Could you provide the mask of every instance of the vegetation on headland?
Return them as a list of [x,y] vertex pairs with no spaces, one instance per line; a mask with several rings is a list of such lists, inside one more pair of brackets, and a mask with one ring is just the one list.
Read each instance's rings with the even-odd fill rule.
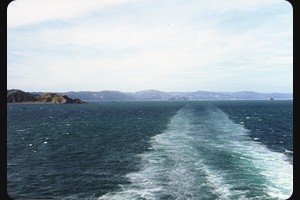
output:
[[12,89],[14,90],[7,90],[7,103],[47,103],[62,104],[66,104],[73,103],[78,104],[87,103],[83,101],[82,101],[78,98],[73,99],[68,97],[69,96],[52,93],[48,93],[40,95],[35,95],[28,92],[25,92],[21,90],[16,90]]

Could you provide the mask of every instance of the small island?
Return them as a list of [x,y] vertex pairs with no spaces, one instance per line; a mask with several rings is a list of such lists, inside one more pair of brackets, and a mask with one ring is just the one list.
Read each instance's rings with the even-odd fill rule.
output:
[[82,104],[87,102],[82,101],[78,98],[74,99],[70,98],[67,96],[54,93],[47,93],[40,95],[36,94],[32,94],[28,92],[25,92],[21,90],[15,89],[11,90],[7,90],[7,103],[44,103],[63,104]]

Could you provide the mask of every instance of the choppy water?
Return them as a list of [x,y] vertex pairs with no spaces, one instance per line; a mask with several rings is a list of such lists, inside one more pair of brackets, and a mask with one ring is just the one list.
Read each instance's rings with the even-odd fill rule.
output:
[[287,199],[293,192],[293,101],[214,101],[194,102],[106,102],[77,105],[22,105],[8,104],[8,194],[15,199],[137,199],[276,199]]

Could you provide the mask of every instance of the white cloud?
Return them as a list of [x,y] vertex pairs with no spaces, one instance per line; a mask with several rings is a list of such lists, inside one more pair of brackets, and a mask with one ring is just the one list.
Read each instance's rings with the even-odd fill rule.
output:
[[[292,77],[292,46],[291,13],[280,13],[270,17],[264,22],[255,22],[259,25],[242,28],[229,28],[222,20],[229,16],[236,15],[235,21],[238,25],[249,21],[239,21],[239,17],[245,12],[255,13],[257,9],[280,4],[281,0],[249,1],[186,1],[186,7],[181,10],[183,2],[177,1],[182,4],[161,4],[157,3],[158,7],[143,7],[146,1],[138,1],[140,8],[144,8],[143,12],[138,9],[131,12],[127,11],[125,6],[117,16],[111,15],[96,15],[91,18],[87,15],[96,10],[101,13],[107,8],[123,6],[132,1],[87,1],[72,0],[50,1],[38,10],[34,9],[33,4],[41,1],[25,0],[18,0],[9,6],[8,51],[9,56],[8,67],[8,84],[16,88],[18,84],[31,88],[42,87],[49,88],[49,81],[53,90],[91,90],[114,89],[128,91],[133,91],[151,88],[165,90],[197,90],[205,87],[209,90],[222,90],[226,87],[238,88],[237,83],[240,82],[243,87],[248,84],[254,90],[258,88],[263,76],[267,77],[269,72],[275,80],[281,75],[290,78],[282,83],[290,86]],[[77,19],[63,27],[52,26],[39,28],[37,24],[46,22],[50,20],[66,20]],[[259,81],[249,81],[250,75],[253,79],[259,75]],[[148,9],[152,11],[157,9],[156,13],[146,12]],[[32,24],[36,24],[35,29],[30,28]],[[19,79],[21,74],[25,75],[23,79]],[[210,11],[218,12],[215,16]],[[26,79],[26,85],[21,83]],[[21,25],[23,29],[16,29]]]
[[132,0],[77,0],[15,0],[10,3],[7,10],[8,16],[8,27],[11,28],[19,26],[23,26],[28,25],[39,23],[50,20],[65,20],[69,19],[76,18],[94,11],[104,9],[109,7],[114,6],[125,4],[132,2]]
[[[88,14],[91,12],[98,11],[114,6],[118,6],[126,4],[131,3],[138,0],[67,0],[14,0],[9,4],[8,9],[8,27],[10,28],[27,25],[39,23],[50,20],[65,20],[79,17],[83,15]],[[249,1],[231,0],[227,1],[221,0],[208,1],[185,1],[180,4],[184,6],[187,5],[195,6],[194,5],[202,4],[197,8],[199,12],[212,13],[214,12],[218,15],[227,12],[242,10],[249,10],[256,9],[262,6],[266,6],[270,5],[279,4],[284,0],[253,0]],[[157,2],[158,6],[163,2]],[[166,2],[169,4],[171,2]]]

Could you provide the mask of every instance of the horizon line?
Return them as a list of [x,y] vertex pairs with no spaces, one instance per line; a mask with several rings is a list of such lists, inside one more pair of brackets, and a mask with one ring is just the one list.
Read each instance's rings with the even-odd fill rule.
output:
[[15,88],[6,90],[20,90],[25,92],[34,93],[59,93],[78,92],[105,92],[103,91],[113,92],[132,93],[142,92],[149,91],[154,91],[168,93],[187,93],[200,92],[204,92],[223,93],[230,93],[249,92],[266,94],[272,94],[276,93],[281,94],[293,94],[293,92],[261,92],[250,90],[231,91],[215,91],[205,90],[187,91],[166,91],[155,89],[148,89],[140,90],[133,92],[128,92],[117,90],[112,90],[114,89],[108,90],[110,89],[98,90],[99,91],[93,90],[81,90],[75,91],[71,90],[63,92],[55,91],[45,91],[47,92],[39,91],[28,91],[20,89],[16,89]]

